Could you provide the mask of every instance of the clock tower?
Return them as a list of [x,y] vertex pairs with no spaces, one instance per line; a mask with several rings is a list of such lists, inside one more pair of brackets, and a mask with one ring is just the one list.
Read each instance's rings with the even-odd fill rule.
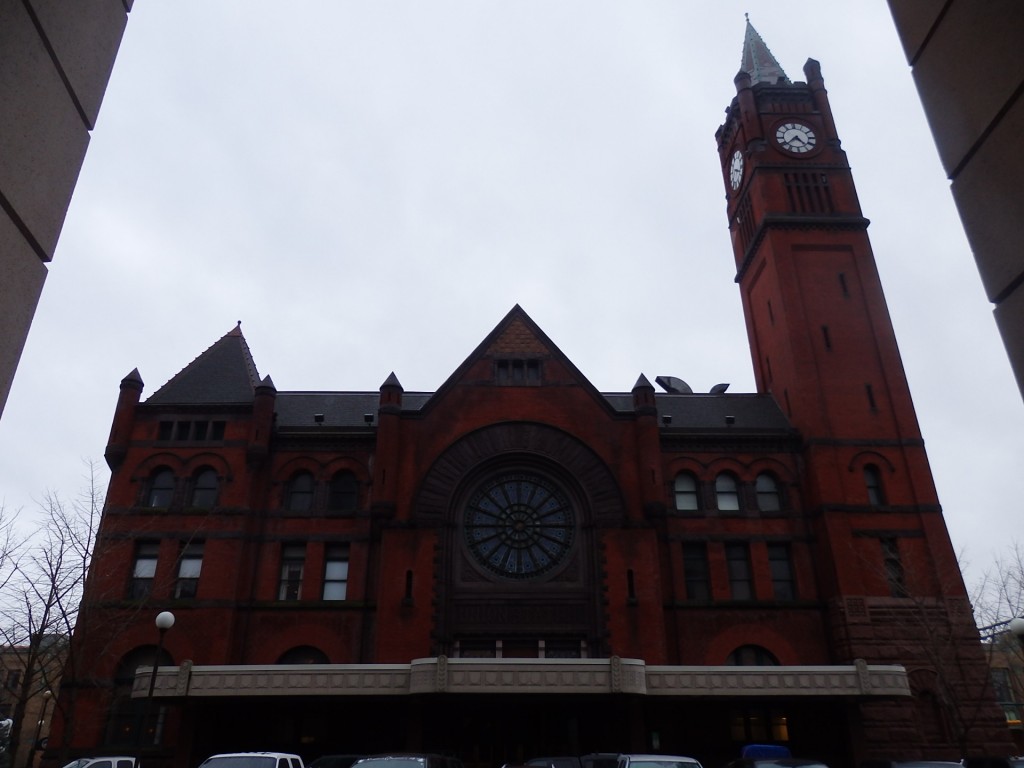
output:
[[[919,429],[867,233],[869,221],[862,215],[849,165],[836,130],[818,62],[809,59],[804,68],[806,82],[791,82],[748,20],[741,69],[735,80],[737,92],[716,135],[722,168],[730,230],[758,391],[771,394],[804,438],[808,475],[803,491],[819,515],[854,505],[871,511],[865,471],[890,506],[938,513],[938,504]],[[840,594],[861,594],[865,589],[863,568],[844,569],[838,551],[836,569],[823,584]],[[946,537],[944,550],[935,554],[954,572],[958,572]]]
[[[903,718],[905,723],[935,721],[926,712],[952,688],[973,701],[983,698],[987,675],[963,582],[942,515],[870,243],[847,157],[839,138],[818,61],[808,60],[803,69],[806,82],[792,82],[748,21],[735,95],[716,134],[734,255],[758,391],[772,395],[799,434],[804,472],[799,484],[816,550],[816,578],[825,609],[833,663],[888,663],[897,648],[911,673],[915,711],[861,709],[863,727],[883,742],[887,722]],[[981,706],[986,737],[1006,737],[997,711]]]

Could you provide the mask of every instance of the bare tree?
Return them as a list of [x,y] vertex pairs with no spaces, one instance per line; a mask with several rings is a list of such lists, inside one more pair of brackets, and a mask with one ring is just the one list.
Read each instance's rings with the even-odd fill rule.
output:
[[11,691],[13,726],[9,751],[16,756],[18,745],[33,735],[25,730],[28,702],[47,691],[55,693],[62,671],[75,661],[69,657],[69,640],[77,618],[103,503],[96,462],[87,462],[86,486],[78,498],[68,503],[55,493],[47,493],[40,505],[43,515],[37,530],[21,542],[14,542],[13,535],[8,529],[9,541],[16,543],[4,564],[6,581],[0,591],[0,642],[9,658],[21,670],[16,689]]
[[1005,553],[997,556],[990,567],[973,587],[972,598],[975,614],[979,627],[1000,628],[1014,618],[1024,615],[1024,544],[1015,541]]

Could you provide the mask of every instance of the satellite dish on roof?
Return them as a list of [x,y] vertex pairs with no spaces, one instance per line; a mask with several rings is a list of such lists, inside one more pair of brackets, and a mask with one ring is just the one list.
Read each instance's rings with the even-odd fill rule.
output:
[[672,376],[657,376],[655,380],[660,386],[664,388],[667,393],[676,394],[693,394],[692,388],[686,382],[679,378]]
[[712,387],[709,394],[721,394],[725,392],[731,384],[728,383],[719,383]]

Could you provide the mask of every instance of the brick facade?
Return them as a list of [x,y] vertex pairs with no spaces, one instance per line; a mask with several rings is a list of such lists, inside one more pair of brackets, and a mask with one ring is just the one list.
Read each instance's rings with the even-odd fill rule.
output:
[[[123,379],[106,455],[113,474],[72,656],[82,661],[60,691],[69,718],[56,722],[49,755],[140,747],[152,763],[186,767],[214,750],[281,749],[305,755],[417,749],[454,750],[473,768],[548,754],[651,750],[692,754],[711,767],[734,757],[744,742],[775,741],[841,768],[869,758],[943,758],[1010,749],[939,506],[851,176],[815,61],[807,63],[805,85],[751,66],[737,77],[737,94],[717,135],[734,249],[758,388],[757,394],[658,392],[643,375],[629,393],[599,393],[520,307],[514,307],[435,393],[405,392],[394,373],[374,392],[285,392],[257,373],[240,327],[228,333],[144,401],[138,371]],[[158,655],[153,618],[162,609],[176,614]],[[770,55],[748,27],[750,60]],[[148,698],[149,663],[161,663],[154,699]]]

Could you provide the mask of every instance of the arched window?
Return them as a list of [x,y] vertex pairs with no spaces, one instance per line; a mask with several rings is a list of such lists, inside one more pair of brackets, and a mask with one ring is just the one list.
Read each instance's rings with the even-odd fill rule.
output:
[[760,512],[773,512],[782,510],[781,495],[779,485],[775,477],[767,473],[762,473],[757,476],[756,481],[756,487],[757,505]]
[[715,484],[716,490],[717,508],[721,511],[736,511],[740,509],[738,483],[735,476],[726,472],[718,475]]
[[190,506],[194,508],[207,509],[211,508],[216,504],[219,483],[216,471],[211,468],[207,467],[200,470],[194,477]]
[[735,649],[727,658],[726,664],[738,666],[778,666],[779,662],[767,649],[757,645],[743,645]]
[[885,499],[883,490],[881,474],[877,466],[871,464],[864,466],[864,479],[867,491],[868,499],[868,503],[874,506],[880,506],[885,504]]
[[106,741],[108,745],[140,746],[158,744],[161,733],[160,724],[165,716],[162,705],[149,707],[143,699],[130,697],[137,670],[141,667],[151,667],[156,659],[158,666],[170,666],[175,663],[166,649],[161,649],[158,657],[156,646],[136,648],[124,656],[115,671],[113,696],[108,721]]
[[286,508],[290,511],[307,511],[311,509],[313,500],[314,482],[312,474],[308,472],[300,472],[293,476],[288,485],[286,499]]
[[675,504],[676,511],[695,511],[699,510],[698,484],[696,478],[691,474],[686,471],[677,475],[674,482]]
[[288,665],[329,664],[330,662],[326,654],[318,648],[311,646],[299,646],[288,650],[278,659],[277,664]]
[[173,472],[169,468],[163,467],[156,470],[150,478],[147,506],[153,508],[167,507],[171,505],[174,493],[175,479]]
[[329,487],[328,502],[328,509],[334,511],[354,511],[358,504],[358,487],[356,479],[353,473],[349,471],[342,471],[333,476]]

